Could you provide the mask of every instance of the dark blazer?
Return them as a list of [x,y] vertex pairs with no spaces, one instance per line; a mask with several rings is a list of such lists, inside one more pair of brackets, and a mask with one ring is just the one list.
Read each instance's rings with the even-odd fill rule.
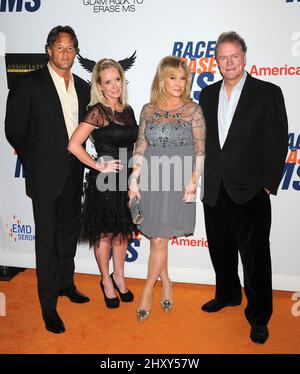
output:
[[217,82],[203,89],[201,93],[199,103],[202,108],[206,122],[206,155],[204,171],[204,193],[203,202],[211,206],[215,205],[218,195],[221,181],[232,200],[238,204],[242,204],[248,201],[258,193],[261,189],[266,188],[270,190],[272,194],[276,194],[280,182],[288,147],[288,131],[287,118],[283,96],[280,88],[274,84],[253,78],[248,74],[225,142],[222,149],[220,147],[218,129],[218,107],[219,93],[222,81]]
[[[26,191],[29,196],[46,196],[50,198],[57,197],[61,193],[66,180],[75,166],[76,161],[67,152],[68,136],[60,100],[47,66],[40,70],[22,75],[10,90],[7,101],[5,125],[6,136],[9,142],[15,149],[25,169],[26,185]],[[79,113],[78,124],[83,117],[89,101],[90,91],[88,83],[73,74],[79,105]]]

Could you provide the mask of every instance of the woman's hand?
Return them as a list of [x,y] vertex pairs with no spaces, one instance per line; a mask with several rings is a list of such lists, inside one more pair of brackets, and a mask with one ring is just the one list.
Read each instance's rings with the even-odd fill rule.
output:
[[123,169],[123,165],[121,164],[121,160],[116,160],[104,161],[102,158],[101,162],[97,161],[96,166],[96,170],[101,171],[99,172],[107,173],[111,172],[116,173]]
[[183,197],[183,201],[185,201],[187,203],[191,203],[196,201],[197,188],[197,184],[190,182],[185,189],[184,195]]
[[137,179],[132,177],[130,178],[129,187],[128,195],[129,199],[129,206],[134,198],[137,198],[139,201],[141,197],[141,195]]

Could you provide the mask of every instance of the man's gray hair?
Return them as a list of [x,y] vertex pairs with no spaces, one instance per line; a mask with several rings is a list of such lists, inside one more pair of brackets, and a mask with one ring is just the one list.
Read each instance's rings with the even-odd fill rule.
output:
[[229,42],[230,43],[235,43],[239,45],[244,53],[246,53],[247,49],[246,43],[242,37],[234,31],[230,31],[228,32],[224,32],[221,34],[218,37],[215,49],[215,57],[217,57],[218,52],[218,48],[220,45],[221,44]]

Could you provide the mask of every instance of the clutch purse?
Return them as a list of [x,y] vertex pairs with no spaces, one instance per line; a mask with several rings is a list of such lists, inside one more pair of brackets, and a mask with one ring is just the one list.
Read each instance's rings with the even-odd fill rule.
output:
[[130,207],[131,214],[132,220],[134,224],[140,224],[143,222],[144,218],[143,213],[141,207],[140,200],[135,197],[131,202]]

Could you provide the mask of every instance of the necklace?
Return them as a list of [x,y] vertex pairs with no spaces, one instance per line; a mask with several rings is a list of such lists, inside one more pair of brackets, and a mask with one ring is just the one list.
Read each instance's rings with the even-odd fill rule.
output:
[[185,102],[181,102],[176,105],[169,106],[167,105],[162,108],[162,107],[158,105],[158,109],[165,112],[171,112],[175,110],[181,109],[185,104]]

